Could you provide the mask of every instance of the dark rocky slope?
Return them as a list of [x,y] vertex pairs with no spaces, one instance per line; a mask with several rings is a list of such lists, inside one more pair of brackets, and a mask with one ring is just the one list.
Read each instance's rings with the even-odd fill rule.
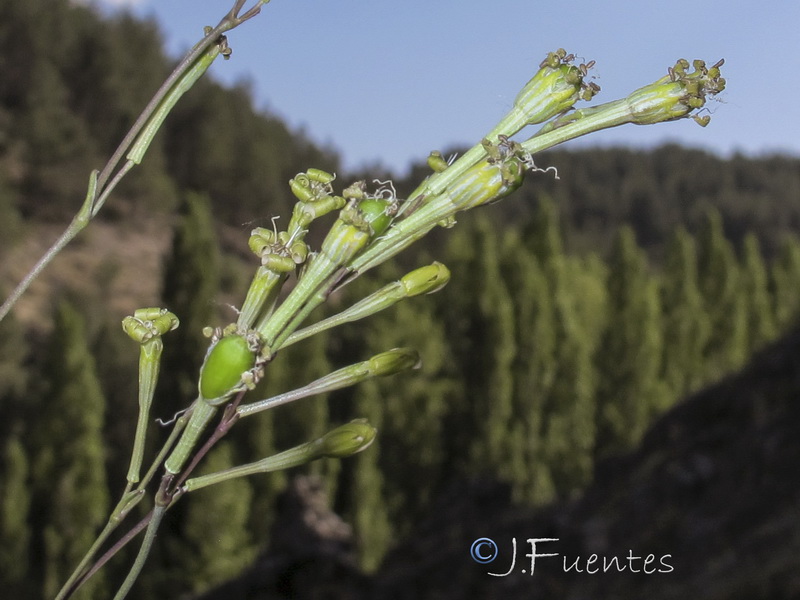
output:
[[[339,546],[324,534],[326,528],[309,526],[308,510],[298,510],[299,495],[294,497],[294,519],[287,513],[276,533],[274,546],[236,586],[237,598],[347,598],[395,600],[489,598],[564,599],[642,599],[745,600],[800,598],[800,329],[760,353],[741,372],[697,394],[669,412],[653,426],[635,452],[601,463],[590,486],[578,500],[536,511],[513,506],[505,486],[491,481],[463,483],[441,497],[426,521],[420,523],[415,533],[396,547],[377,574],[366,578],[353,565],[351,550],[338,532]],[[484,537],[495,540],[501,552],[493,562],[480,565],[469,556],[473,540]],[[558,541],[537,544],[538,553],[560,553],[554,557],[538,557],[531,576],[528,538],[554,538]],[[495,578],[487,573],[507,573],[512,565],[512,537],[518,545],[513,573]],[[208,595],[208,599],[234,597],[222,589]],[[486,556],[490,547],[482,546],[479,551]]]

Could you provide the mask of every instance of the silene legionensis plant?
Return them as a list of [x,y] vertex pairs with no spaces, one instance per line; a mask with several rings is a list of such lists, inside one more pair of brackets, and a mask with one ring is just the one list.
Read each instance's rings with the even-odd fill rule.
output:
[[[233,323],[206,329],[210,343],[199,373],[197,398],[185,398],[186,407],[175,419],[167,439],[142,474],[146,430],[163,346],[162,337],[178,326],[180,316],[158,307],[141,308],[123,320],[122,327],[139,347],[139,414],[125,490],[109,517],[107,524],[56,597],[60,600],[70,597],[125,545],[142,535],[139,551],[125,580],[119,583],[116,600],[124,599],[143,569],[164,514],[180,500],[200,489],[236,478],[285,469],[324,457],[344,458],[367,449],[378,432],[365,420],[353,420],[316,439],[253,463],[202,476],[192,476],[198,462],[241,419],[255,417],[272,407],[416,368],[421,358],[410,348],[392,348],[275,397],[252,400],[246,396],[268,372],[270,361],[284,348],[320,332],[372,315],[414,295],[433,293],[447,284],[450,275],[446,266],[437,262],[423,266],[388,284],[335,315],[308,326],[307,319],[336,290],[410,246],[435,228],[453,226],[458,213],[501,200],[516,190],[526,178],[548,170],[535,164],[536,153],[595,131],[626,124],[648,125],[690,117],[704,127],[710,116],[700,114],[707,100],[724,89],[725,81],[720,75],[721,60],[709,68],[702,60],[678,60],[662,77],[621,99],[584,108],[574,108],[578,102],[591,100],[601,90],[588,76],[594,61],[577,64],[574,56],[561,49],[547,54],[530,80],[517,95],[512,108],[483,139],[456,160],[446,161],[437,151],[429,155],[431,174],[406,198],[398,198],[390,182],[353,182],[343,185],[334,174],[310,167],[287,182],[297,200],[285,230],[256,228],[248,242],[259,263]],[[238,0],[216,27],[210,27],[162,85],[104,168],[91,174],[86,199],[69,227],[0,308],[0,320],[49,261],[96,216],[119,181],[143,160],[152,139],[176,103],[220,55],[228,59],[231,51],[223,34],[257,15],[269,0],[260,0],[247,9],[244,0]],[[133,508],[148,496],[153,508],[139,523],[128,525],[126,533],[113,537]],[[310,248],[305,239],[312,225],[329,228],[319,248]],[[281,302],[281,291],[291,280],[294,286]],[[313,223],[331,212],[332,224]]]

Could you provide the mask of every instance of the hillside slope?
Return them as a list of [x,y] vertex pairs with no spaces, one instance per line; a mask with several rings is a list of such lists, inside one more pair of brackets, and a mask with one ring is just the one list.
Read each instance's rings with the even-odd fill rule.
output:
[[[506,486],[490,481],[465,483],[441,497],[430,515],[385,559],[382,569],[368,580],[356,569],[340,530],[329,540],[322,529],[313,534],[306,515],[321,515],[315,496],[306,511],[298,508],[301,496],[292,496],[293,508],[278,520],[281,539],[291,539],[291,530],[303,544],[279,545],[268,551],[244,577],[204,596],[205,600],[227,597],[233,589],[241,599],[286,598],[345,598],[397,600],[487,598],[522,599],[672,599],[715,600],[796,598],[800,593],[800,481],[797,477],[800,447],[800,332],[796,330],[755,357],[743,371],[691,397],[657,422],[634,453],[599,464],[593,484],[575,502],[534,511],[512,506]],[[469,556],[472,543],[483,536],[496,541],[501,552],[493,563],[480,565]],[[528,538],[557,538],[537,544],[537,553],[560,553],[555,557],[538,557],[531,575]],[[512,539],[516,537],[517,549],[513,572],[504,577],[488,576],[510,572]]]
[[[800,450],[800,330],[796,330],[755,357],[740,373],[695,395],[665,415],[650,430],[637,450],[627,456],[599,464],[594,482],[576,503],[529,514],[489,502],[472,510],[472,520],[453,519],[465,508],[446,505],[389,557],[377,579],[378,598],[540,598],[574,600],[586,598],[648,599],[687,598],[698,600],[796,598],[800,593],[800,482],[797,476]],[[472,540],[485,536],[508,548],[514,536],[518,544],[516,571],[505,578],[489,577],[486,572],[505,573],[511,564],[508,555],[497,558],[498,566],[475,564],[468,555]],[[628,565],[629,551],[643,558],[632,565],[642,571],[646,555],[654,554],[650,569],[662,568],[661,557],[674,570],[664,573],[602,571],[602,558],[619,557],[621,565]],[[538,546],[537,553],[560,552],[557,558],[540,558],[534,575],[520,573],[529,567],[527,538],[556,538],[560,541]],[[570,567],[578,556],[585,572],[587,558],[596,553],[599,561],[590,566],[601,571],[595,574],[563,573],[563,557]]]

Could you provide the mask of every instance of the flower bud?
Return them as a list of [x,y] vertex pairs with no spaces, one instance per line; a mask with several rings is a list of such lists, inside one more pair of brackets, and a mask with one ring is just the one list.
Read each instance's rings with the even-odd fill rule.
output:
[[447,169],[449,165],[446,159],[442,155],[439,151],[432,151],[429,155],[427,159],[427,163],[430,168],[436,173],[440,173]]
[[706,95],[715,95],[725,89],[725,80],[721,78],[719,68],[724,62],[719,62],[710,69],[706,69],[705,62],[697,60],[693,63],[694,71],[687,73],[689,63],[681,58],[670,70],[668,75],[649,85],[636,90],[627,97],[626,101],[630,111],[631,122],[642,125],[674,120],[685,117],[694,110],[705,106]]
[[397,348],[375,355],[367,361],[368,365],[368,373],[370,377],[393,375],[406,370],[419,367],[421,363],[419,355],[416,350],[409,348]]
[[156,308],[149,308],[137,309],[133,316],[126,316],[122,322],[122,327],[126,334],[139,343],[144,344],[178,327],[179,323],[178,317],[166,309],[154,307]]
[[534,77],[524,86],[515,99],[514,104],[515,109],[525,116],[525,125],[541,124],[554,116],[569,110],[580,99],[585,97],[584,88],[589,89],[583,82],[583,72],[579,67],[569,64],[571,59],[562,48],[556,52],[549,54]]
[[443,264],[435,261],[431,264],[417,269],[407,274],[399,280],[404,289],[407,297],[412,297],[418,295],[435,293],[444,287],[450,281],[450,270]]
[[377,430],[364,419],[356,419],[331,431],[314,442],[313,459],[325,457],[344,458],[357,453],[367,448],[375,439]]
[[510,156],[500,160],[486,159],[476,164],[468,170],[449,187],[445,193],[457,211],[466,210],[501,199],[519,188],[522,183],[525,172],[525,166],[520,158]]

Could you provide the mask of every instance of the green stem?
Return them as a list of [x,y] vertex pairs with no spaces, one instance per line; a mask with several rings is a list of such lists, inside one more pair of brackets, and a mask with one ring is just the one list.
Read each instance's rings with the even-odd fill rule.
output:
[[[175,85],[180,92],[179,97],[186,89],[180,90],[181,84],[185,77],[204,56],[207,50],[218,41],[221,35],[258,14],[261,6],[270,0],[262,0],[246,13],[240,16],[238,14],[244,4],[241,0],[237,0],[230,12],[189,52],[160,87],[125,136],[100,173],[93,172],[86,201],[72,222],[60,237],[45,253],[18,285],[0,307],[0,322],[4,319],[11,309],[44,269],[63,248],[86,227],[89,221],[94,218],[112,190],[121,179],[134,165],[136,161],[128,161],[112,179],[114,170],[159,109],[163,100],[171,93],[176,91]],[[191,75],[195,80],[203,73],[195,73]]]
[[96,198],[98,187],[98,171],[93,171],[90,175],[90,180],[85,199],[83,205],[70,224],[55,243],[51,246],[9,296],[0,308],[0,322],[5,317],[21,296],[44,269],[67,244],[81,231],[85,228],[91,219],[93,207]]
[[[153,510],[152,515],[139,551],[135,560],[126,578],[114,598],[114,600],[124,600],[141,572],[151,549],[161,522],[169,504],[169,500],[163,497],[167,486],[162,481],[162,486],[157,495],[156,505]],[[171,478],[167,477],[166,481]]]
[[[141,500],[144,496],[145,489],[162,463],[167,453],[172,447],[188,421],[188,415],[184,414],[176,421],[172,431],[147,473],[142,479],[136,489],[131,489],[129,484],[110,516],[108,522],[104,528],[56,596],[56,600],[63,600],[69,597],[81,585],[76,583],[85,581],[123,547],[125,543],[116,545],[94,564],[90,570],[85,570],[101,546],[118,527],[127,515]],[[129,541],[139,530],[135,528],[124,539]]]

